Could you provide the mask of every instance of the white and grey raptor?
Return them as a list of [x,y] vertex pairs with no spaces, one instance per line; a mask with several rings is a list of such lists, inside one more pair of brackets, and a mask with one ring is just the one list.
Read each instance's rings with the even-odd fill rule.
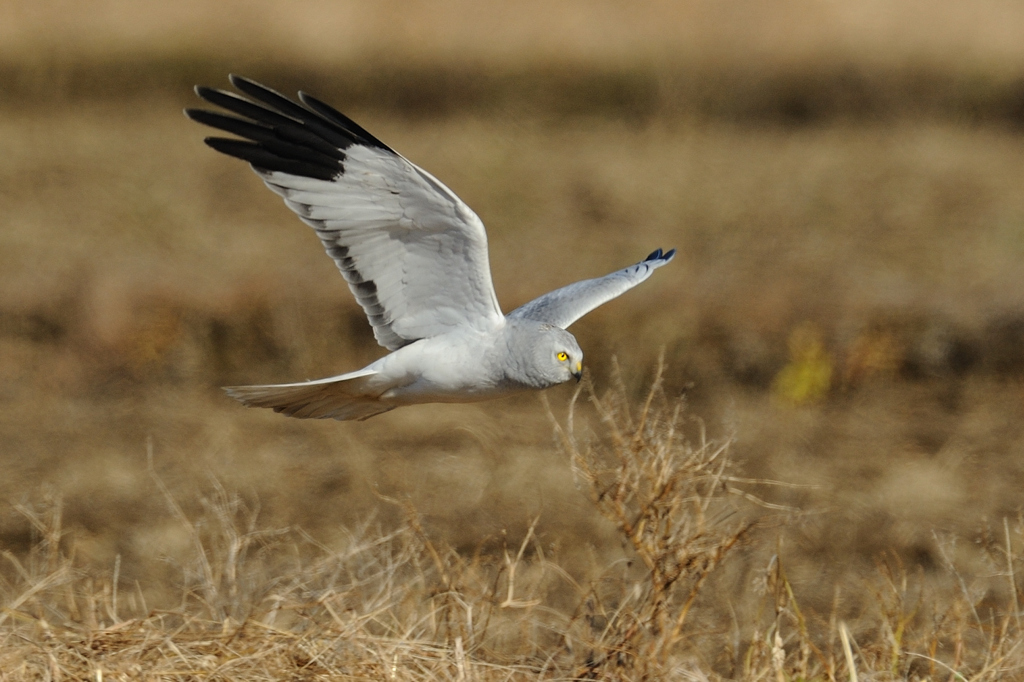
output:
[[244,139],[208,138],[204,141],[216,150],[249,162],[253,169],[320,238],[370,320],[377,343],[392,352],[358,371],[304,383],[227,387],[228,394],[248,406],[265,407],[299,418],[365,419],[401,406],[429,402],[471,402],[527,389],[544,389],[581,376],[583,352],[566,328],[588,312],[646,280],[655,269],[671,261],[675,251],[654,251],[644,261],[600,278],[577,282],[542,296],[504,316],[491,284],[485,228],[475,213],[436,178],[417,167],[335,109],[300,91],[299,104],[253,81],[232,75],[229,81],[251,100],[226,91],[197,86],[196,93],[203,99],[243,118],[190,108],[184,113],[195,121],[236,135]]

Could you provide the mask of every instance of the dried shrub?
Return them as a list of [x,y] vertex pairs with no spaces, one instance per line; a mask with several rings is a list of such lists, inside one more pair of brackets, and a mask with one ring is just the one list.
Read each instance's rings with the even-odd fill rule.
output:
[[620,380],[617,388],[598,398],[589,382],[586,387],[605,433],[580,440],[574,426],[574,410],[570,409],[566,427],[558,430],[565,450],[569,453],[578,484],[589,495],[599,513],[613,523],[639,565],[596,581],[583,603],[583,617],[592,625],[585,671],[589,676],[610,666],[643,676],[667,669],[685,637],[686,620],[709,576],[751,531],[755,522],[738,515],[728,456],[729,441],[708,441],[702,427],[696,444],[684,437],[684,400],[670,400],[662,390],[662,362],[650,390],[639,409],[632,411]]

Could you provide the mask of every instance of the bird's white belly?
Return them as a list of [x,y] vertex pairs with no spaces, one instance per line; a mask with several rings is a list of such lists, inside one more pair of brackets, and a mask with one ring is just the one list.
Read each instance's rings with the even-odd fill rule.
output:
[[487,399],[509,391],[500,385],[501,374],[488,367],[486,360],[494,342],[494,336],[486,333],[462,332],[423,340],[397,350],[379,361],[379,378],[390,386],[380,395],[380,399],[397,404],[411,404],[427,402],[470,402]]

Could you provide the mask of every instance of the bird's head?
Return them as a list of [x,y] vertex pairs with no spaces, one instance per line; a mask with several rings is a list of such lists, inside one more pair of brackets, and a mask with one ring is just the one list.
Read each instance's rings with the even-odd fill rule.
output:
[[582,376],[583,353],[573,335],[563,329],[548,325],[544,325],[541,337],[541,342],[536,345],[534,359],[536,368],[541,371],[545,379],[552,385],[565,382],[575,378],[578,382]]

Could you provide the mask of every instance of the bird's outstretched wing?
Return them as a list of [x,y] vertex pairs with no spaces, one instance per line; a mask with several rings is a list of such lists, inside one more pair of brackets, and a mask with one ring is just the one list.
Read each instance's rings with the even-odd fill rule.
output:
[[300,91],[301,105],[251,80],[231,75],[231,83],[252,100],[228,92],[197,86],[199,97],[238,116],[231,116],[198,109],[185,109],[190,119],[244,138],[207,137],[206,144],[219,151],[245,160],[303,221],[314,228],[368,317],[378,342],[390,351],[463,325],[490,329],[504,320],[492,287],[484,225],[472,210],[438,180],[402,157],[340,112]]
[[663,254],[660,248],[641,262],[599,278],[576,282],[548,293],[512,311],[507,317],[534,320],[551,324],[564,329],[595,308],[617,297],[647,279],[655,269],[669,262],[674,257],[675,248]]

